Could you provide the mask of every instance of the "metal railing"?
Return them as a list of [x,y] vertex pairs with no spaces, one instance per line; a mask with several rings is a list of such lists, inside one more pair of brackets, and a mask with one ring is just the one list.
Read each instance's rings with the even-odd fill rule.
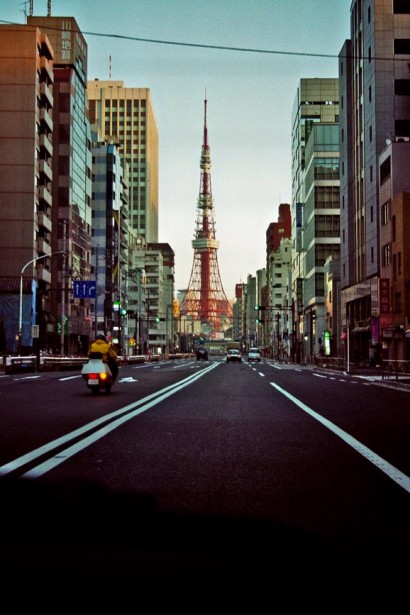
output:
[[382,365],[382,380],[391,380],[393,379],[397,381],[404,378],[409,380],[410,376],[410,361],[402,360],[383,360]]

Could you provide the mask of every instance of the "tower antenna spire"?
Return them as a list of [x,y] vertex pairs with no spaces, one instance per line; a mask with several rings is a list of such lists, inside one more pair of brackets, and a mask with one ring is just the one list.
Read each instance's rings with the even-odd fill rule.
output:
[[201,174],[200,191],[197,203],[197,217],[195,238],[192,242],[194,253],[193,265],[189,283],[180,307],[180,313],[194,320],[198,321],[211,332],[220,331],[224,322],[232,320],[232,307],[225,294],[220,277],[217,255],[219,243],[216,239],[211,182],[211,162],[207,123],[207,101],[205,92],[204,109],[204,127],[203,140],[200,163]]

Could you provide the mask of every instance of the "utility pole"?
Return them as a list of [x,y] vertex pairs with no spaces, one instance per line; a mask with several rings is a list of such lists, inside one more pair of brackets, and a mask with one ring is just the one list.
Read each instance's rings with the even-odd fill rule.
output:
[[63,220],[63,250],[64,258],[63,256],[62,277],[62,285],[61,308],[61,321],[60,344],[60,355],[64,357],[65,349],[65,299],[66,267],[66,220]]

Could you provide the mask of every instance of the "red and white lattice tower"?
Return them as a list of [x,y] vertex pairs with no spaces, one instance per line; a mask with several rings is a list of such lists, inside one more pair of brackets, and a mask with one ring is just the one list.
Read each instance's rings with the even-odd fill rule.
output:
[[220,331],[223,323],[232,319],[232,307],[224,292],[220,276],[217,257],[217,252],[219,244],[215,237],[215,229],[210,169],[211,165],[207,126],[207,99],[204,103],[204,135],[200,162],[201,174],[200,191],[197,206],[197,217],[195,238],[192,242],[194,253],[193,265],[188,287],[180,306],[180,314],[184,315],[209,326],[210,330]]

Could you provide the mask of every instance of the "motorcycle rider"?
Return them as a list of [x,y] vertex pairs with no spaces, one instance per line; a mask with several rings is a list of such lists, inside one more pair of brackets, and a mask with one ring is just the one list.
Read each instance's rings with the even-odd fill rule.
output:
[[112,373],[113,379],[115,381],[117,377],[118,373],[117,354],[113,346],[107,342],[106,337],[102,334],[98,334],[95,339],[92,343],[89,350],[88,356],[91,356],[95,353],[100,353],[103,361],[107,363]]

